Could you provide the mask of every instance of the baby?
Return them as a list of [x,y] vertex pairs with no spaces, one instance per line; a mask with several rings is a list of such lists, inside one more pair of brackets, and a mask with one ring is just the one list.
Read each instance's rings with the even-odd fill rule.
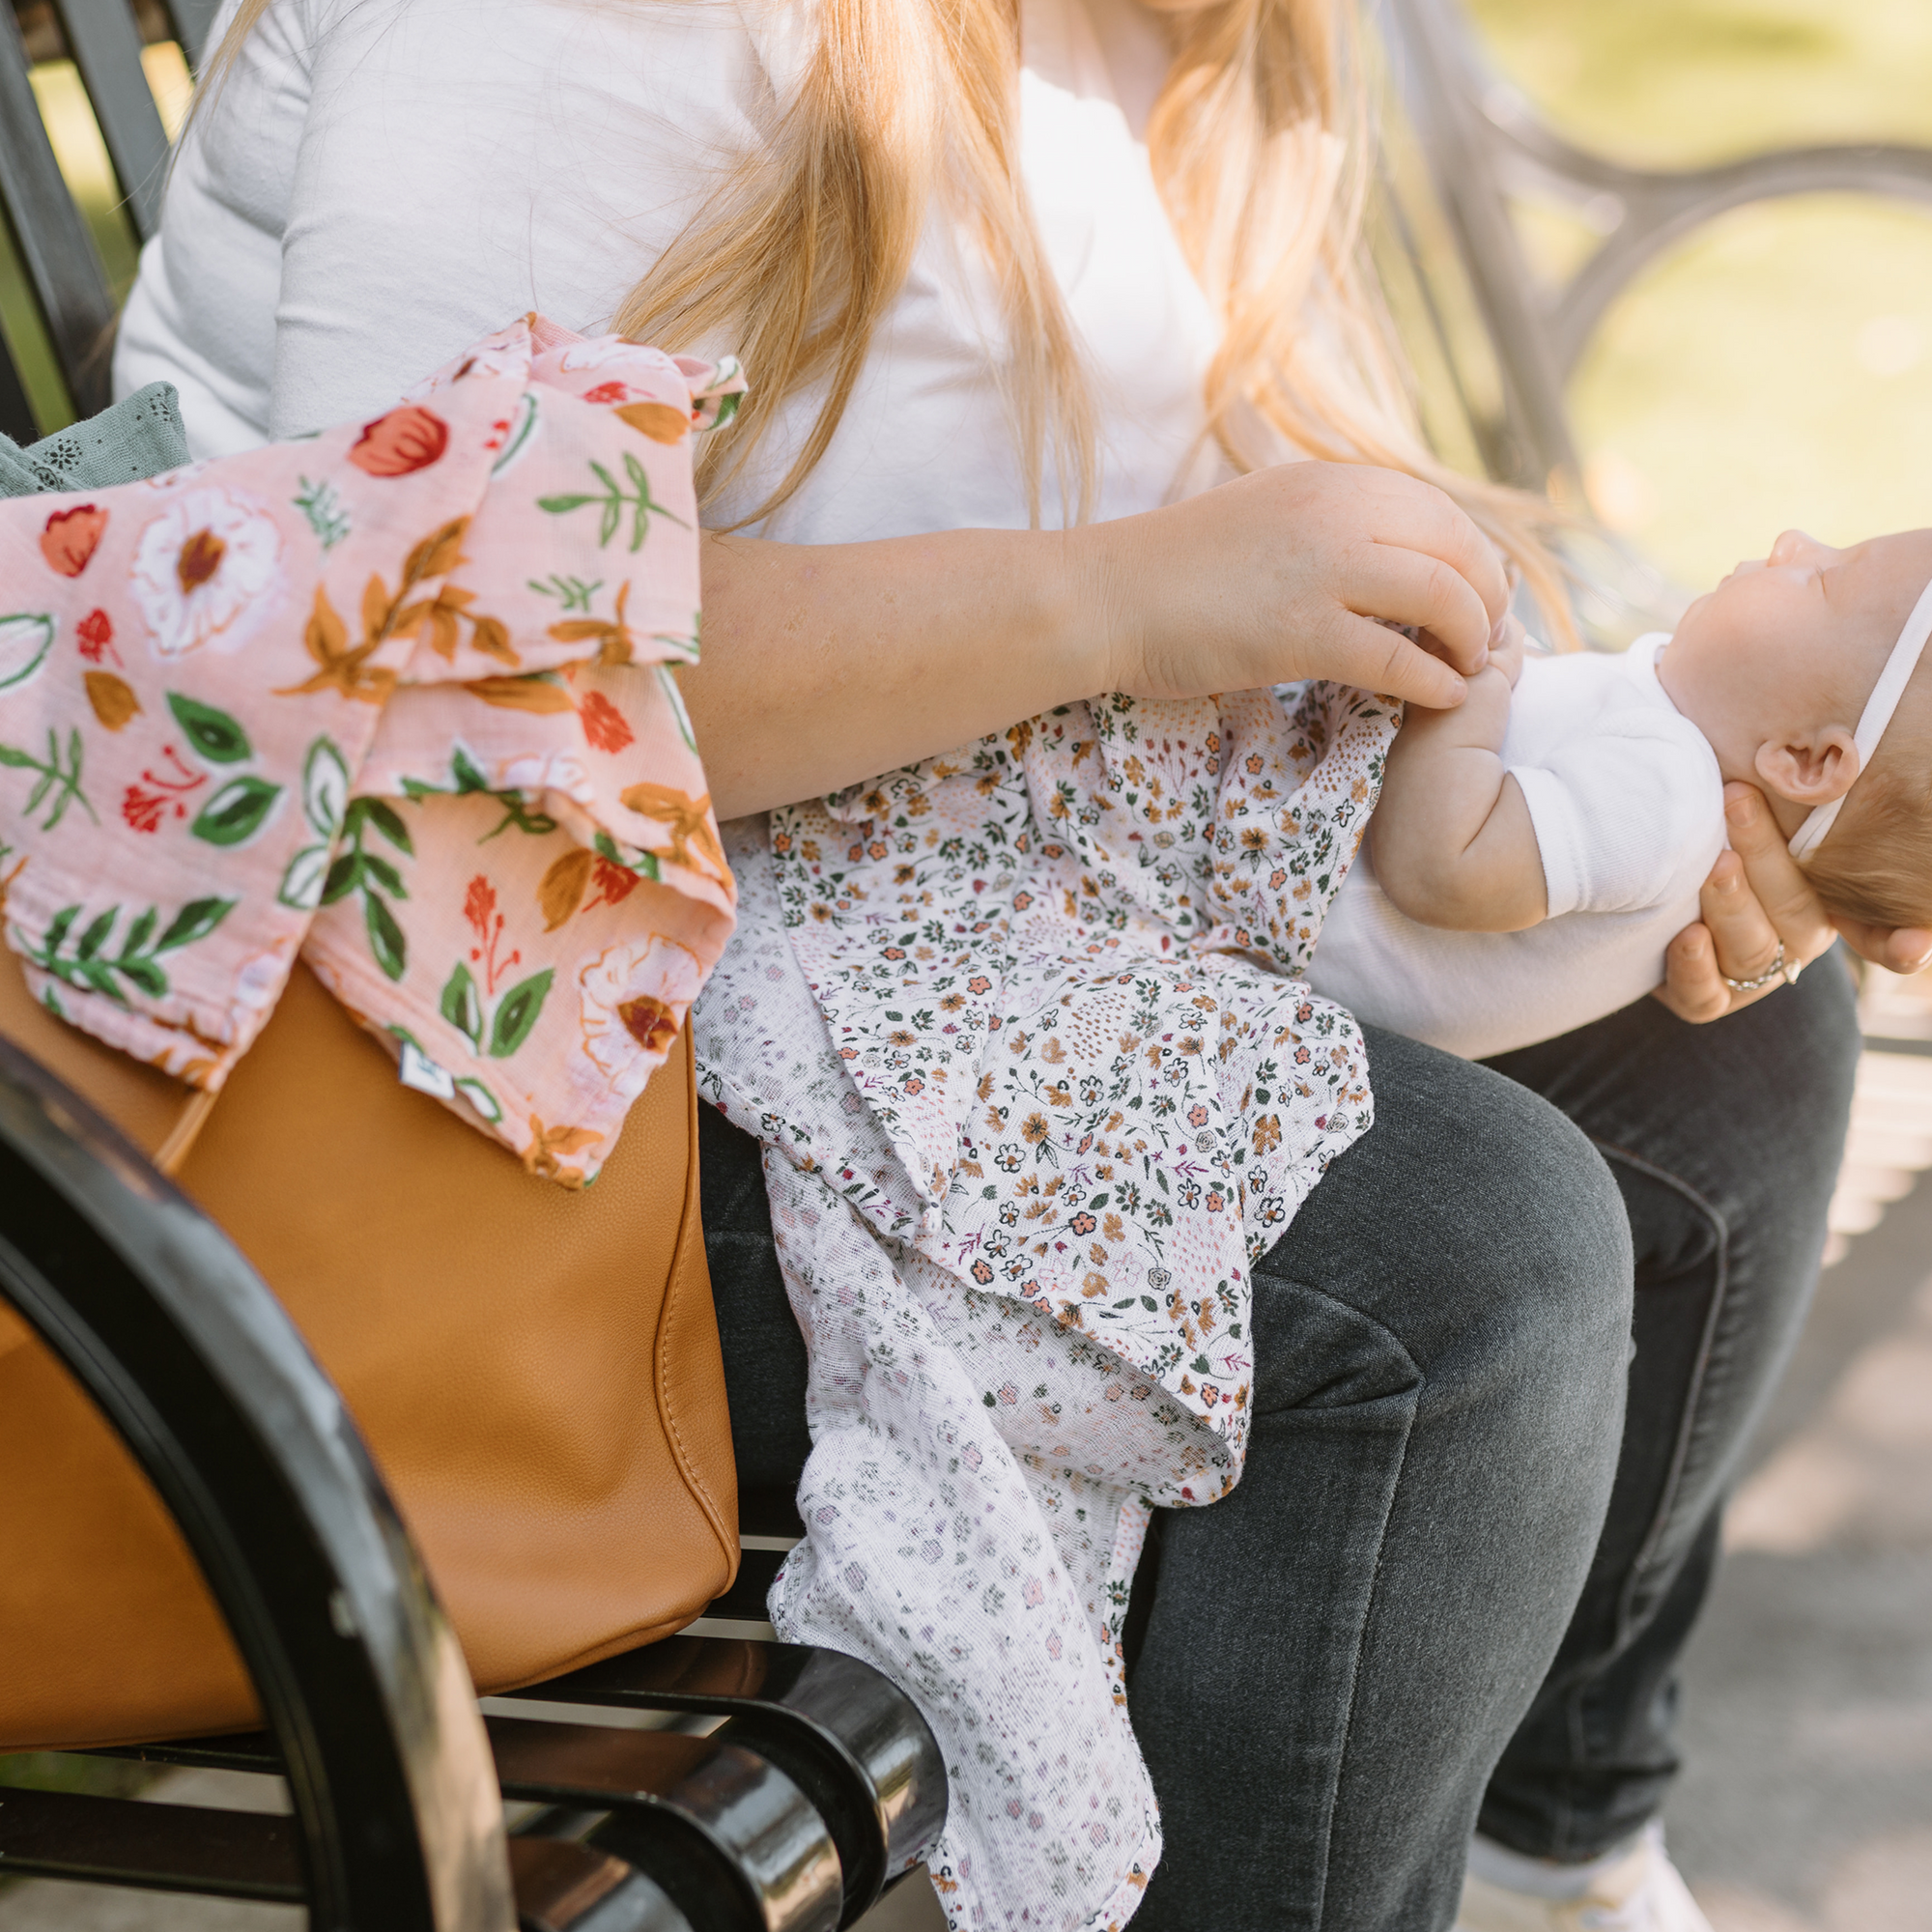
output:
[[1674,634],[1643,637],[1623,655],[1525,656],[1517,626],[1455,711],[1410,711],[1394,746],[1363,851],[1328,913],[1308,977],[1315,988],[1364,1019],[1474,1059],[1549,1038],[1625,1007],[1661,983],[1667,942],[1699,916],[1699,890],[1725,842],[1722,787],[1730,780],[1757,786],[1827,906],[1886,926],[1932,924],[1932,663],[1920,667],[1932,622],[1932,528],[1835,549],[1788,530],[1762,563],[1744,564],[1690,607]]

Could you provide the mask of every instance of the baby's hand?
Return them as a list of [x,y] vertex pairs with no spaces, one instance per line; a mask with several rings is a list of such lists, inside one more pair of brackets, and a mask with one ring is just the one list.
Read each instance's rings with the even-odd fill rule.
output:
[[1524,627],[1513,613],[1506,613],[1492,634],[1489,664],[1492,668],[1501,670],[1512,690],[1517,686],[1522,672],[1526,637]]

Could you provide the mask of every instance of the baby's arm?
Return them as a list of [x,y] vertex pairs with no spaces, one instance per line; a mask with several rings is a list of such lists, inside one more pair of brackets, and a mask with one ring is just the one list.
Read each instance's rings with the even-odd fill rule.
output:
[[1513,687],[1521,668],[1522,629],[1511,618],[1506,641],[1492,651],[1491,665],[1470,683],[1464,703],[1452,711],[1430,711],[1411,706],[1392,749],[1369,834],[1376,877],[1395,907],[1422,924],[1460,930],[1505,932],[1532,927],[1546,918],[1548,904],[1544,866],[1527,802],[1500,760]]

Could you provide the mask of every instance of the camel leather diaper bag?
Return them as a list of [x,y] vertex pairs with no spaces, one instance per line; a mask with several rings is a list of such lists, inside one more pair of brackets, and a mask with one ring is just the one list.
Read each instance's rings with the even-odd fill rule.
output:
[[[594,1187],[576,1193],[526,1173],[512,1154],[397,1079],[393,1063],[299,965],[268,1026],[211,1105],[177,1083],[65,1026],[33,1002],[16,960],[0,949],[0,1033],[57,1074],[151,1154],[206,1110],[175,1179],[233,1239],[275,1293],[352,1409],[421,1553],[481,1691],[524,1686],[676,1631],[730,1583],[737,1562],[735,1473],[699,1214],[694,1066],[688,1036],[646,1087]],[[237,1651],[174,1523],[118,1437],[18,1315],[0,1302],[0,1751],[129,1743],[254,1726],[260,1711]]]

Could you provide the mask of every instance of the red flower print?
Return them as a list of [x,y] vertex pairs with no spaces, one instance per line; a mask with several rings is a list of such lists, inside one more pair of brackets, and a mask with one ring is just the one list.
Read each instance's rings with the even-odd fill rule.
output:
[[409,474],[434,465],[445,453],[449,431],[441,419],[421,406],[404,405],[366,424],[356,443],[348,452],[349,461],[371,477],[387,478]]
[[595,892],[582,909],[587,911],[599,905],[617,905],[637,888],[639,875],[599,854],[594,860],[590,876]]
[[131,829],[145,834],[157,831],[168,801],[164,795],[146,792],[130,784],[127,789],[122,808],[123,816]]
[[151,834],[156,832],[171,808],[174,817],[185,817],[185,807],[180,800],[208,781],[206,774],[195,773],[184,764],[172,746],[163,746],[163,757],[173,766],[173,776],[154,773],[151,769],[142,771],[143,785],[129,784],[126,789],[121,810],[125,820],[133,831]]
[[88,564],[108,523],[108,512],[90,503],[51,514],[39,542],[45,560],[60,576],[76,579]]
[[984,976],[976,976],[968,980],[968,990],[975,994],[982,994],[989,990],[991,983],[990,979]]
[[599,384],[583,393],[582,400],[595,405],[608,406],[624,403],[628,400],[631,392],[627,384],[619,381],[611,380]]
[[613,753],[623,751],[635,741],[635,735],[620,711],[600,692],[593,691],[585,696],[579,708],[579,717],[587,742],[594,750]]
[[104,654],[111,655],[117,664],[121,663],[117,652],[113,651],[113,629],[111,621],[104,610],[97,609],[78,620],[75,629],[80,654],[89,663],[99,664]]
[[487,993],[494,996],[499,977],[521,961],[520,952],[513,952],[506,960],[497,960],[497,950],[504,931],[505,920],[497,910],[497,895],[486,875],[478,874],[468,885],[463,915],[478,936],[479,945],[469,952],[470,963],[484,966]]

